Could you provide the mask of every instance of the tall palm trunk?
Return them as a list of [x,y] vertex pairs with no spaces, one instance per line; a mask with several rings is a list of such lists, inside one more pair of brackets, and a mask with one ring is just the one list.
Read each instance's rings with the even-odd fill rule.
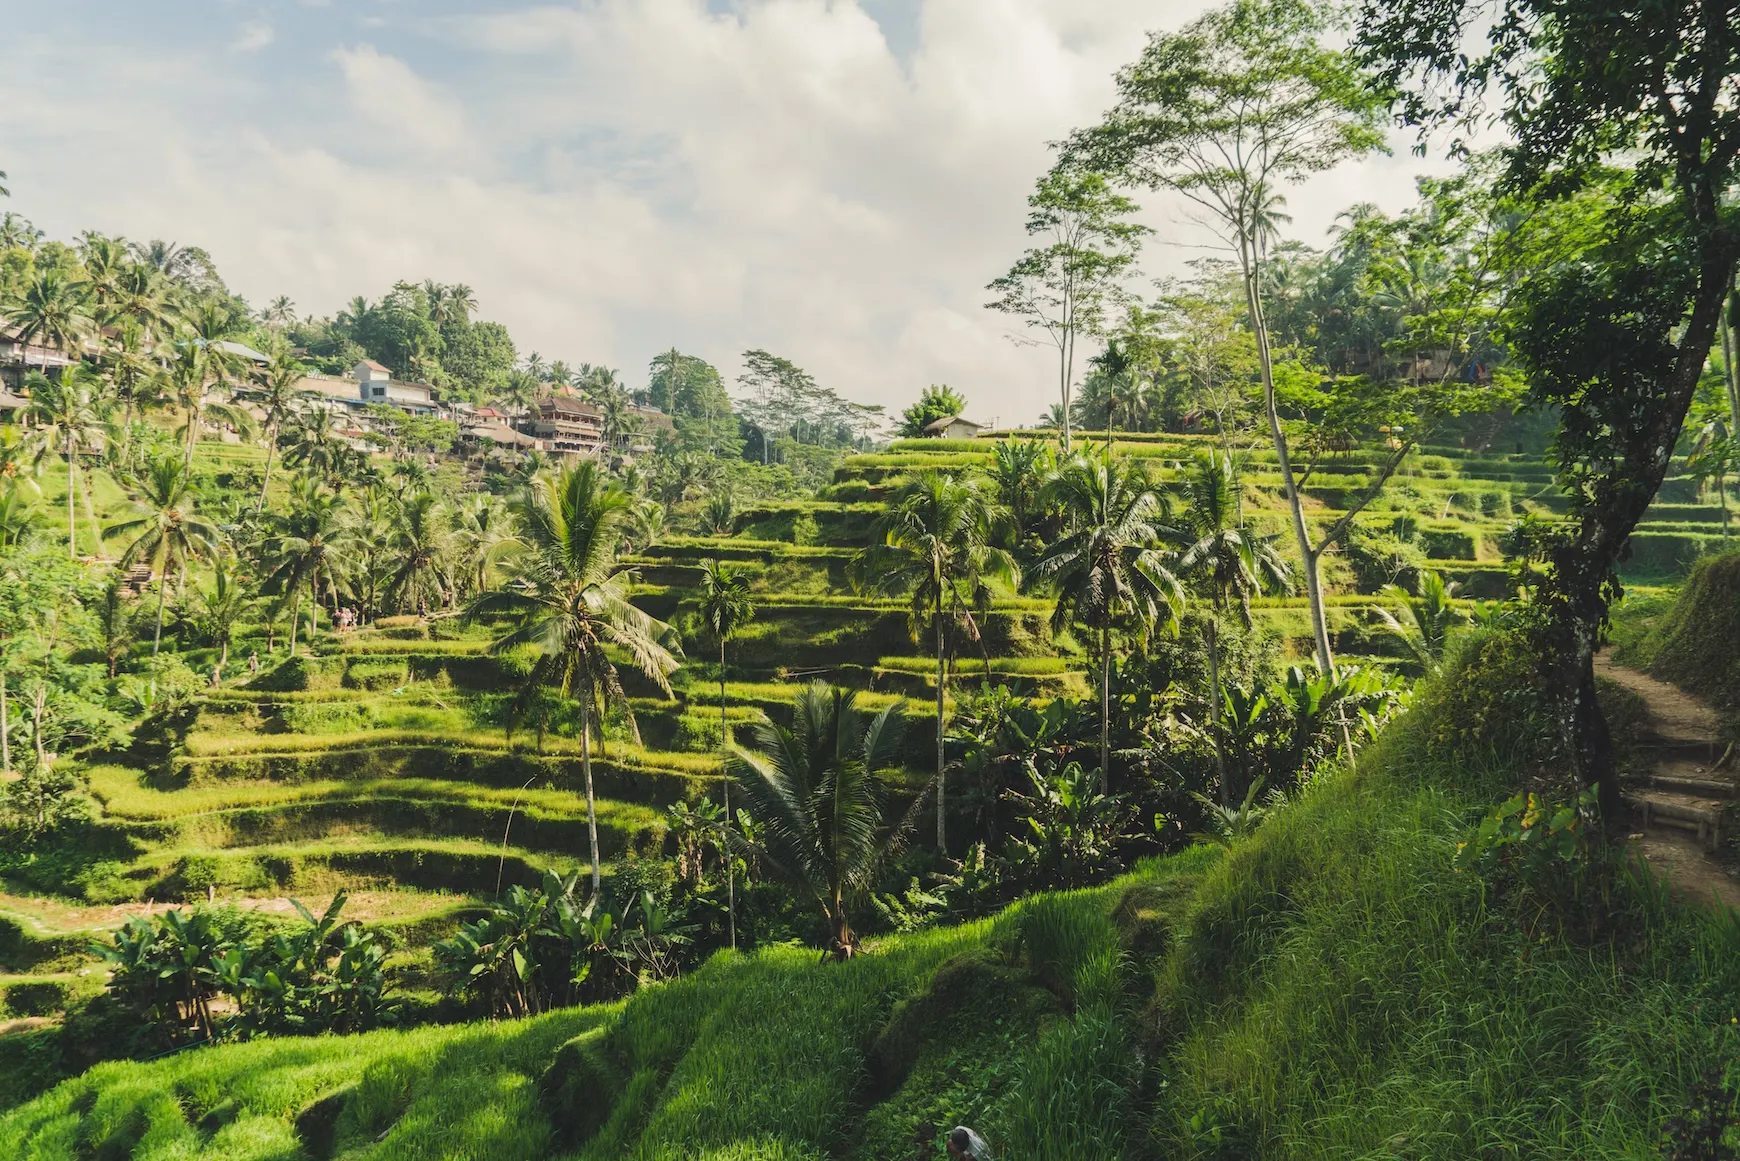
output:
[[261,486],[256,505],[256,517],[263,512],[263,507],[267,494],[274,457],[276,433],[276,423],[267,430],[268,454],[264,469]]
[[300,588],[298,587],[293,594],[290,615],[289,638],[289,658],[295,658],[297,649],[297,640],[300,629]]
[[945,696],[946,672],[944,630],[942,612],[941,588],[939,583],[935,609],[935,626],[937,669],[936,709],[937,717],[936,750],[936,810],[937,848],[939,856],[946,854],[945,765]]
[[592,900],[597,900],[601,893],[601,871],[597,830],[595,798],[590,755],[591,703],[591,691],[587,688],[581,700],[581,731],[582,761],[591,865]]
[[69,560],[76,560],[75,507],[76,479],[76,469],[73,434],[69,425],[66,435],[65,453],[67,470],[67,515]]
[[[729,842],[731,819],[730,786],[731,780],[728,772],[723,781],[724,795],[724,823],[726,831],[726,843],[723,851],[727,872],[729,941],[732,950],[736,950],[737,944],[735,920],[734,857],[731,852]],[[720,643],[720,712],[722,749],[728,754],[730,745],[727,719],[726,674],[726,640],[721,634]]]
[[6,669],[0,664],[0,773],[10,773],[11,767]]
[[166,557],[158,579],[159,597],[155,620],[155,626],[152,656],[156,657],[160,650],[167,586],[167,559]]
[[1211,729],[1222,804],[1230,806],[1233,802],[1224,751],[1223,724],[1223,701],[1220,678],[1220,654],[1217,616],[1211,613],[1205,624],[1204,632],[1208,649],[1211,687]]
[[1100,788],[1102,793],[1109,791],[1109,735],[1110,713],[1109,681],[1110,661],[1110,623],[1108,618],[1101,626],[1101,691]]
[[1317,556],[1312,546],[1301,497],[1292,469],[1286,436],[1279,418],[1269,337],[1259,288],[1260,262],[1248,236],[1240,235],[1239,254],[1248,308],[1257,350],[1266,416],[1292,518],[1293,531],[1299,551],[1312,623],[1315,648],[1320,667],[1326,675],[1333,676],[1335,671],[1327,630],[1326,616],[1317,565]]

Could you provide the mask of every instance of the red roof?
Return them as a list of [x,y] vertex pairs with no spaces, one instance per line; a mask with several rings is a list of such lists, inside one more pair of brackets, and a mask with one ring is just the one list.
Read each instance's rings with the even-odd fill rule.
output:
[[375,371],[386,372],[390,374],[390,369],[376,361],[369,359],[363,359],[361,365]]

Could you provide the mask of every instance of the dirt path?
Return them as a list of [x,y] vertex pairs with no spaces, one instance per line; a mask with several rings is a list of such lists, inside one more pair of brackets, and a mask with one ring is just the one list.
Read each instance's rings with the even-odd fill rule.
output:
[[1688,897],[1740,910],[1740,879],[1709,852],[1700,837],[1659,821],[1672,805],[1686,806],[1717,818],[1740,793],[1731,770],[1713,768],[1721,751],[1721,718],[1705,703],[1675,686],[1613,663],[1605,650],[1596,659],[1596,672],[1637,695],[1647,708],[1652,735],[1650,771],[1626,797],[1638,810],[1638,824],[1653,815],[1653,820],[1631,836],[1632,850],[1676,889]]

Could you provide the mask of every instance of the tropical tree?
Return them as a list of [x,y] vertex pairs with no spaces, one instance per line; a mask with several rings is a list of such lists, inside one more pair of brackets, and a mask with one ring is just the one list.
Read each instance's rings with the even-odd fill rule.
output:
[[856,693],[817,682],[800,691],[790,729],[765,720],[757,729],[755,751],[733,747],[733,775],[750,803],[762,837],[759,856],[820,906],[830,928],[830,949],[836,960],[851,957],[858,944],[847,915],[851,893],[867,890],[884,861],[901,847],[909,826],[885,827],[879,777],[898,769],[901,720],[893,704],[866,721],[855,708]]
[[341,497],[305,475],[293,483],[289,511],[276,519],[276,531],[265,540],[263,554],[267,574],[262,585],[266,591],[288,595],[291,600],[290,654],[295,656],[301,593],[305,585],[311,601],[308,637],[311,644],[317,625],[323,578],[330,589],[348,541]]
[[1273,200],[1279,188],[1331,168],[1344,159],[1383,147],[1387,111],[1380,95],[1346,53],[1324,46],[1328,16],[1308,0],[1233,0],[1174,33],[1154,33],[1140,59],[1117,74],[1119,101],[1097,127],[1071,135],[1064,158],[1128,185],[1175,192],[1201,207],[1235,253],[1244,287],[1248,320],[1255,342],[1266,413],[1300,553],[1320,668],[1333,674],[1326,615],[1308,527],[1277,402],[1272,347],[1263,301],[1265,250],[1275,222]]
[[929,424],[940,419],[963,414],[967,405],[965,397],[959,392],[945,385],[931,384],[924,389],[918,401],[906,408],[901,417],[899,432],[902,437],[915,438],[923,437]]
[[491,568],[517,543],[513,535],[511,515],[499,498],[488,495],[478,495],[458,509],[455,532],[460,552],[465,562],[465,578],[472,595],[486,591]]
[[150,459],[143,474],[133,481],[140,494],[135,504],[140,514],[110,527],[107,535],[134,537],[119,559],[123,571],[142,561],[150,564],[158,579],[158,595],[152,653],[154,658],[160,651],[168,575],[172,567],[182,576],[190,560],[217,550],[222,536],[216,525],[197,515],[190,471],[185,463],[166,455]]
[[296,412],[292,423],[283,434],[287,443],[284,459],[287,464],[330,482],[340,479],[351,462],[350,450],[336,429],[333,411],[324,406],[305,406]]
[[244,435],[253,431],[253,418],[249,412],[227,400],[214,397],[210,392],[227,377],[226,363],[220,348],[189,341],[179,344],[167,368],[167,376],[171,392],[184,415],[184,462],[190,466],[202,426],[208,422],[227,424]]
[[264,432],[267,454],[260,490],[255,510],[257,514],[263,512],[279,436],[285,424],[294,414],[298,403],[310,394],[299,386],[306,377],[306,368],[289,353],[280,353],[260,372],[258,384],[264,416]]
[[1050,587],[1058,594],[1052,622],[1054,633],[1078,623],[1094,634],[1100,656],[1100,775],[1103,788],[1109,778],[1110,683],[1112,632],[1122,618],[1131,617],[1142,635],[1163,624],[1175,631],[1185,598],[1183,588],[1170,567],[1164,544],[1172,537],[1167,502],[1135,460],[1115,458],[1108,449],[1078,453],[1065,463],[1047,488],[1049,498],[1065,513],[1069,530],[1042,552],[1029,571],[1030,580]]
[[6,300],[0,310],[13,329],[18,351],[20,380],[26,367],[28,345],[35,344],[54,347],[71,356],[76,356],[82,339],[95,325],[91,313],[91,292],[88,284],[76,280],[60,269],[50,267],[39,272],[35,278]]
[[991,461],[984,472],[994,488],[997,504],[1009,530],[1011,547],[1018,551],[1024,549],[1028,537],[1043,514],[1044,487],[1055,469],[1055,457],[1049,445],[1039,440],[1010,438],[993,444]]
[[1071,449],[1071,397],[1074,384],[1075,345],[1079,335],[1098,333],[1110,309],[1125,298],[1120,283],[1134,262],[1141,238],[1149,229],[1128,219],[1138,208],[1133,201],[1114,192],[1102,175],[1075,167],[1058,166],[1041,178],[1029,200],[1028,235],[1045,238],[1045,244],[1028,249],[1008,273],[986,286],[997,295],[987,307],[1022,318],[1029,328],[1038,330],[1059,354],[1062,447],[1066,455]]
[[1451,631],[1467,619],[1453,604],[1457,583],[1447,581],[1436,571],[1422,569],[1417,574],[1413,594],[1396,584],[1387,585],[1380,594],[1399,603],[1395,613],[1381,606],[1374,607],[1374,614],[1385,632],[1399,642],[1415,662],[1427,672],[1435,670],[1442,661]]
[[421,491],[411,495],[399,507],[391,548],[396,561],[386,587],[389,598],[396,600],[401,608],[442,607],[456,588],[449,568],[454,550],[454,537],[449,524],[446,507],[433,492]]
[[866,588],[909,594],[909,625],[916,641],[929,621],[936,658],[936,837],[938,853],[946,851],[945,755],[948,622],[953,619],[973,642],[982,638],[977,618],[989,613],[996,581],[1018,587],[1020,572],[1012,556],[992,543],[996,513],[978,480],[928,469],[913,476],[899,490],[873,532],[872,543],[854,561],[855,579]]
[[[721,745],[729,752],[731,736],[727,718],[726,671],[726,647],[734,633],[754,618],[755,608],[746,577],[722,565],[714,558],[702,562],[703,571],[700,598],[700,613],[708,629],[718,641],[720,669],[719,677]],[[736,949],[734,881],[734,858],[726,851],[730,946]],[[728,829],[731,823],[730,782],[728,777],[725,782],[724,823]]]
[[[67,478],[66,508],[69,558],[76,557],[75,498],[79,491],[79,452],[98,443],[101,429],[100,381],[81,365],[68,369],[57,379],[52,380],[39,373],[30,374],[25,381],[31,398],[27,416],[51,431],[54,443],[59,444],[66,464]],[[97,538],[94,550],[100,556],[102,548],[100,531],[93,526],[93,535]]]
[[618,707],[634,719],[609,649],[620,649],[639,670],[669,695],[669,676],[679,664],[663,642],[671,638],[670,628],[635,607],[628,598],[633,575],[617,558],[630,501],[622,491],[609,484],[595,462],[587,461],[533,481],[515,504],[524,551],[518,557],[518,574],[503,587],[480,594],[467,608],[468,619],[504,617],[514,624],[490,646],[497,654],[532,645],[538,652],[521,692],[520,705],[529,704],[543,687],[552,686],[578,703],[594,899],[602,887],[590,749],[591,730],[609,708]]
[[1212,606],[1202,625],[1209,657],[1211,724],[1223,805],[1231,806],[1233,791],[1227,770],[1222,725],[1223,699],[1220,668],[1221,618],[1235,601],[1246,630],[1251,627],[1250,601],[1256,594],[1285,591],[1291,584],[1291,567],[1276,549],[1272,537],[1259,535],[1243,524],[1239,514],[1239,479],[1231,460],[1217,451],[1196,458],[1181,488],[1185,503],[1180,526],[1185,544],[1178,561],[1178,572],[1195,580],[1211,597]]
[[197,605],[194,618],[197,630],[221,650],[217,666],[220,673],[227,667],[228,656],[237,625],[250,615],[255,600],[245,581],[236,571],[233,563],[220,556],[214,562],[211,587],[194,589]]

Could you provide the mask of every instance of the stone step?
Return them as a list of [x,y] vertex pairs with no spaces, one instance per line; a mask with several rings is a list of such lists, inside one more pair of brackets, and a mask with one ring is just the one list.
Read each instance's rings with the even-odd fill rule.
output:
[[1702,766],[1692,766],[1684,770],[1669,768],[1660,770],[1650,775],[1631,780],[1629,785],[1638,790],[1660,790],[1674,792],[1700,798],[1730,801],[1740,798],[1740,783],[1711,774]]
[[1640,812],[1645,832],[1653,826],[1669,827],[1694,833],[1706,850],[1715,851],[1722,841],[1725,799],[1665,789],[1646,789],[1632,792],[1626,796],[1627,802]]

